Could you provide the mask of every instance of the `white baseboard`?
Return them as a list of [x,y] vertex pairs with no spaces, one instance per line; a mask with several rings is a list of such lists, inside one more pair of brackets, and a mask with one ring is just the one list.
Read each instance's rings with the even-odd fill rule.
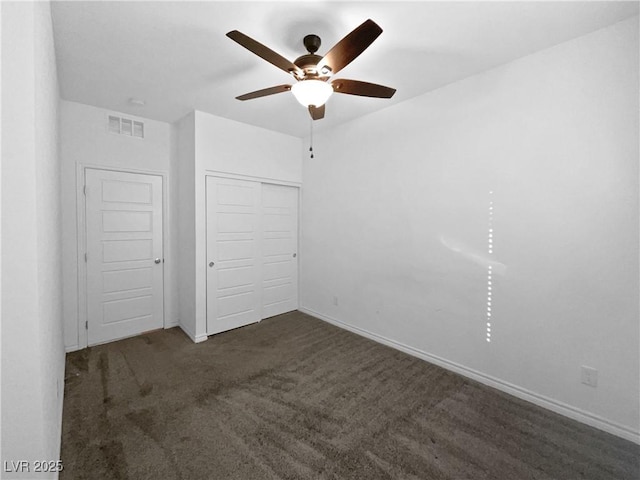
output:
[[[163,329],[168,329],[176,327],[180,327],[195,343],[199,343],[206,340],[208,338],[206,334],[204,335],[195,336],[191,333],[182,325],[177,321],[164,325]],[[65,346],[65,353],[68,353],[76,351],[81,350],[77,344],[75,345]]]
[[196,335],[194,342],[196,343],[200,343],[205,341],[208,339],[208,335],[206,334]]
[[307,308],[302,307],[298,310],[307,314],[334,325],[393,348],[469,378],[534,404],[598,429],[625,439],[640,445],[640,431],[635,431],[629,428],[578,408],[533,392],[518,386],[483,373],[388,338],[330,317]]
[[195,343],[200,343],[205,341],[208,339],[208,335],[206,334],[195,335],[181,323],[180,323],[176,326],[179,326],[188,337]]

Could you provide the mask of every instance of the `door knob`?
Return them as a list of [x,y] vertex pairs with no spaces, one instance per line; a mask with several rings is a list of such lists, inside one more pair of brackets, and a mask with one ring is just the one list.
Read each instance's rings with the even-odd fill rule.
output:
[[156,263],[154,264],[158,264],[161,263],[161,259],[160,258],[156,258],[154,262]]
[[293,253],[293,258],[296,258],[297,256],[297,254],[295,253]]
[[209,267],[213,267],[215,265],[213,261],[209,262]]

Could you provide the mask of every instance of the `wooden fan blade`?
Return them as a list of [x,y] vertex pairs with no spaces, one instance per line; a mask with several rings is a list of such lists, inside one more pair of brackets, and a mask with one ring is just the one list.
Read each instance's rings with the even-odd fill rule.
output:
[[382,33],[382,29],[374,22],[368,19],[336,44],[320,61],[317,65],[317,70],[322,71],[323,67],[329,67],[332,74],[335,74],[351,62],[358,56]]
[[308,108],[312,119],[314,120],[318,120],[324,118],[325,112],[325,105],[323,104],[322,106],[318,107],[311,105]]
[[233,30],[226,34],[228,37],[255,54],[284,71],[288,73],[294,73],[302,75],[302,71],[293,63],[267,47],[237,30]]
[[334,92],[361,96],[383,98],[391,98],[396,91],[395,89],[377,84],[354,80],[344,79],[337,79],[331,82]]
[[291,90],[291,85],[280,85],[252,92],[236,97],[236,99],[244,101],[247,100],[266,96],[285,92]]

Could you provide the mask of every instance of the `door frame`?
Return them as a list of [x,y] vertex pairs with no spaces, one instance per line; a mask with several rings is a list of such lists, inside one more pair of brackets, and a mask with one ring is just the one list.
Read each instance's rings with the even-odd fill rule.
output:
[[[229,173],[206,169],[204,175],[204,196],[205,200],[204,217],[204,259],[202,263],[204,270],[204,287],[205,308],[204,312],[206,320],[208,297],[208,288],[206,267],[207,251],[207,233],[206,222],[207,218],[206,201],[207,196],[206,185],[207,177],[214,177],[235,180],[243,180],[297,188],[298,195],[297,196],[298,207],[297,212],[297,254],[298,258],[297,267],[297,290],[298,294],[297,305],[298,310],[300,307],[300,298],[301,260],[302,256],[301,247],[301,230],[302,224],[301,220],[302,206],[302,183],[300,182],[283,180],[271,178]],[[209,336],[205,321],[205,338]],[[262,317],[258,322],[262,322]]]
[[164,260],[167,258],[168,247],[167,242],[170,237],[168,230],[169,217],[168,202],[168,175],[166,171],[160,171],[146,170],[77,163],[76,168],[77,257],[77,309],[78,349],[88,348],[88,327],[87,280],[87,265],[85,258],[87,243],[86,198],[84,194],[85,178],[85,173],[87,169],[158,176],[162,177],[162,216],[163,226],[162,230],[163,282],[163,328],[169,328],[176,325],[168,325],[167,318],[167,308],[171,308],[171,295],[167,295],[168,279],[166,264]]

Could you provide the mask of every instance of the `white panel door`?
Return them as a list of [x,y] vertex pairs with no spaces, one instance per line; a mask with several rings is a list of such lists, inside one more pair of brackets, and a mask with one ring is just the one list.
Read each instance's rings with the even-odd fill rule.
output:
[[261,261],[260,196],[261,184],[257,182],[207,177],[206,182],[207,220],[207,334],[214,334],[259,321],[261,317]]
[[298,309],[298,261],[297,257],[298,239],[298,188],[269,184],[262,184],[262,223],[263,227],[262,244],[262,319]]
[[87,312],[88,344],[93,345],[134,335],[150,330],[162,328],[164,323],[163,312],[162,177],[158,176],[91,169],[85,169],[86,201],[87,277]]

